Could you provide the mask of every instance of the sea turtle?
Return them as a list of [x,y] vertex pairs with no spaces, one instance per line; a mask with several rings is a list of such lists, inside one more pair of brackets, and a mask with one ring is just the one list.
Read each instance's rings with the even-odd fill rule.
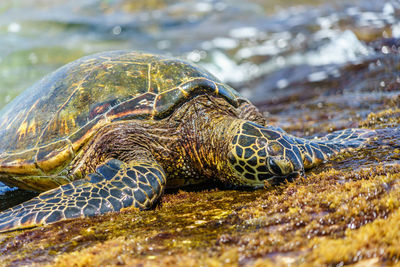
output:
[[263,187],[266,181],[299,176],[307,169],[321,163],[334,154],[350,147],[359,147],[369,138],[371,131],[360,129],[348,129],[332,133],[322,138],[309,140],[295,137],[276,127],[269,126],[256,107],[234,90],[203,69],[182,60],[130,51],[111,51],[85,57],[68,64],[49,75],[27,90],[6,106],[0,114],[0,180],[8,185],[44,193],[32,199],[0,213],[0,230],[5,231],[55,222],[63,219],[97,215],[131,206],[149,210],[157,201],[166,187],[174,187],[200,183],[215,178],[224,184],[256,188]]

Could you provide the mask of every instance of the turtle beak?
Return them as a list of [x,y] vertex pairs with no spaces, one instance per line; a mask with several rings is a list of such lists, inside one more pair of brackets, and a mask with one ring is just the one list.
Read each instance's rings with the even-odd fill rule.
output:
[[305,176],[304,170],[299,171],[295,172],[294,172],[288,176],[287,175],[287,179],[292,179],[290,180],[298,179],[302,177],[306,177]]
[[304,171],[297,171],[293,172],[288,175],[280,177],[283,181],[287,181],[291,182],[302,177],[304,177]]
[[271,185],[277,185],[281,184],[285,182],[292,182],[295,180],[305,176],[304,170],[300,170],[302,171],[296,171],[291,173],[287,175],[281,176],[277,176],[271,177],[270,179],[263,181]]

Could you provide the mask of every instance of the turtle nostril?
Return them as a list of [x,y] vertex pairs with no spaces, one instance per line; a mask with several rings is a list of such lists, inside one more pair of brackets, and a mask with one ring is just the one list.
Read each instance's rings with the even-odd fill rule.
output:
[[277,175],[282,175],[282,171],[280,167],[278,166],[274,160],[270,158],[268,161],[269,166],[273,173]]

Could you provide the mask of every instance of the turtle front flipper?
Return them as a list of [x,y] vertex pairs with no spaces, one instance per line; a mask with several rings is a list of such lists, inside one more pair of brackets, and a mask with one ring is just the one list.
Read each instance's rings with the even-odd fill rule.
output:
[[161,195],[164,189],[166,182],[166,176],[161,166],[156,161],[147,161],[143,162],[133,161],[126,163],[115,159],[111,159],[96,168],[96,172],[87,175],[86,179],[78,180],[43,193],[36,197],[19,205],[0,213],[0,232],[17,229],[27,228],[59,221],[64,219],[91,216],[120,210],[125,207],[134,206],[140,209],[146,209],[151,208]]
[[346,150],[358,148],[364,146],[369,139],[375,135],[375,131],[367,129],[352,128],[333,132],[321,138],[309,139],[299,138],[295,137],[294,140],[297,144],[301,152],[305,169],[308,169],[320,164],[335,155]]

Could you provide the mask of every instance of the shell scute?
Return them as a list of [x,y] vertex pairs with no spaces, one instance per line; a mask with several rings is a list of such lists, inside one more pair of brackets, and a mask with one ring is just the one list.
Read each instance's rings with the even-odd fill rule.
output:
[[238,107],[240,102],[244,100],[241,97],[235,90],[228,86],[220,83],[217,84],[218,95],[222,96],[223,97],[231,104],[236,107]]
[[94,133],[96,130],[105,125],[108,121],[104,115],[97,117],[86,124],[68,137],[72,144],[73,150],[75,152],[81,148],[90,138]]
[[98,116],[107,112],[113,108],[115,106],[119,104],[119,100],[117,99],[113,99],[100,103],[98,103],[94,105],[90,108],[89,116],[89,120],[91,120]]
[[117,105],[105,114],[111,121],[124,120],[133,119],[145,119],[150,117],[153,113],[153,105],[156,95],[152,93],[145,93],[135,98],[128,100]]
[[183,83],[179,86],[186,92],[187,92],[187,95],[197,95],[203,93],[207,93],[216,94],[217,92],[217,88],[216,83],[208,79],[200,78],[196,78]]
[[38,175],[42,173],[41,170],[37,169],[36,170],[35,161],[36,150],[29,150],[14,154],[8,155],[3,157],[0,162],[0,172],[3,172],[11,174],[23,174]]
[[46,173],[52,173],[56,172],[64,167],[66,163],[73,159],[74,153],[71,146],[70,142],[66,140],[61,140],[55,143],[51,143],[45,146],[40,147],[36,155],[36,162],[40,169]]
[[153,89],[155,93],[161,93],[176,87],[187,82],[197,78],[203,78],[212,80],[216,80],[218,79],[207,72],[198,67],[183,61],[175,59],[164,59],[156,62],[151,65],[150,74],[150,82]]
[[170,90],[159,95],[157,97],[155,101],[154,108],[154,112],[155,110],[154,116],[156,119],[166,117],[166,115],[171,113],[175,107],[176,106],[180,104],[185,100],[185,96],[184,92],[180,89],[179,88],[175,88],[175,89]]

